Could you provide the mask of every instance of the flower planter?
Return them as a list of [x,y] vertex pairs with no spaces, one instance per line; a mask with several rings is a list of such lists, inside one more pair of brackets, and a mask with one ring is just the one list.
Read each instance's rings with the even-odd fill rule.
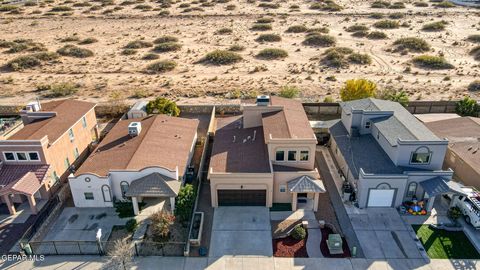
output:
[[195,212],[192,221],[192,229],[190,234],[189,241],[192,246],[200,246],[201,241],[202,229],[203,229],[204,213],[202,212]]

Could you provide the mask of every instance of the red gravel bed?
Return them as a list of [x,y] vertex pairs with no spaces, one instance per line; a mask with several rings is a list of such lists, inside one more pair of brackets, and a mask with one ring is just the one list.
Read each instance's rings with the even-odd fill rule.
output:
[[344,258],[351,257],[351,255],[350,250],[346,241],[344,237],[342,237],[343,243],[343,254],[330,254],[327,244],[328,235],[333,233],[333,230],[327,227],[321,229],[322,236],[322,240],[320,246],[321,251],[325,258]]
[[306,245],[307,238],[301,240],[297,240],[290,236],[279,239],[275,239],[272,241],[273,251],[273,255],[276,257],[303,257],[307,258],[308,257]]

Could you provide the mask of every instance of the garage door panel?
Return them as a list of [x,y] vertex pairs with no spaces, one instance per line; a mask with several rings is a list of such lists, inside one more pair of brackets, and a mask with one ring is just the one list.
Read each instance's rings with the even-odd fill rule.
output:
[[221,206],[266,206],[266,190],[217,190],[218,205]]
[[369,207],[391,207],[394,198],[395,190],[393,189],[371,189],[369,192],[368,204],[366,205]]

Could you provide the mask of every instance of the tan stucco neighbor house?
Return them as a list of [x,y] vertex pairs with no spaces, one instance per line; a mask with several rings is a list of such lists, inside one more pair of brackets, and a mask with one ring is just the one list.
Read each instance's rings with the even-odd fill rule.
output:
[[51,192],[60,186],[61,180],[66,178],[76,161],[87,155],[89,145],[97,139],[97,122],[94,109],[97,104],[75,100],[67,99],[43,103],[33,102],[28,104],[20,113],[23,123],[23,127],[13,135],[6,140],[0,140],[0,203],[5,205],[11,215],[17,214],[17,210],[29,209],[35,215],[51,196]]
[[115,201],[131,201],[135,216],[140,213],[139,201],[148,204],[145,208],[160,209],[168,205],[173,212],[175,205],[175,199],[184,181],[185,172],[191,161],[197,139],[197,128],[200,122],[195,119],[189,119],[164,115],[153,115],[144,117],[125,120],[120,120],[110,131],[74,175],[69,176],[69,182],[75,207],[113,207]]
[[276,97],[258,96],[256,104],[242,104],[243,114],[239,116],[216,118],[216,127],[208,176],[211,187],[211,202],[213,207],[224,206],[263,206],[272,207],[272,203],[291,203],[292,209],[303,208],[317,211],[319,194],[326,191],[315,167],[315,151],[317,142],[301,103],[295,100]]

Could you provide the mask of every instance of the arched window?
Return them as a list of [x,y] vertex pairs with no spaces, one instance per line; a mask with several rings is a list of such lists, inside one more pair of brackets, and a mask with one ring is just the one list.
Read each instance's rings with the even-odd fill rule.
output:
[[125,195],[128,190],[129,186],[128,182],[124,181],[123,180],[120,184],[122,196],[125,200],[126,198],[126,196]]
[[111,202],[112,200],[111,195],[111,191],[109,186],[107,185],[103,185],[102,187],[102,191],[104,202]]
[[410,163],[413,164],[428,164],[430,163],[431,155],[432,154],[428,147],[423,146],[418,148],[413,152],[412,151]]
[[417,183],[415,182],[411,182],[408,186],[406,197],[408,198],[412,198],[416,195],[417,187]]

